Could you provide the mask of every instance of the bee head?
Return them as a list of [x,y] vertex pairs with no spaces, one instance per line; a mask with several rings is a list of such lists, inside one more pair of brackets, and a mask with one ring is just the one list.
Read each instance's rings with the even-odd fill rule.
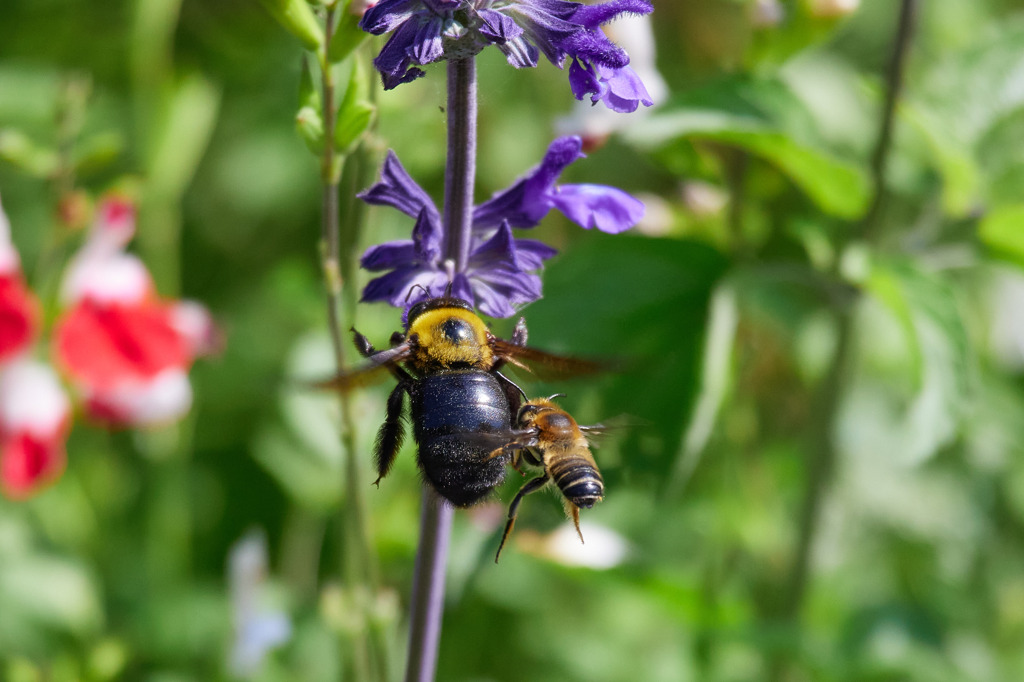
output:
[[475,313],[469,303],[461,299],[450,297],[440,297],[426,300],[413,306],[409,313],[406,329],[408,338],[415,339],[414,362],[420,369],[475,367],[487,370],[493,365],[493,354],[490,344],[490,334],[485,324]]

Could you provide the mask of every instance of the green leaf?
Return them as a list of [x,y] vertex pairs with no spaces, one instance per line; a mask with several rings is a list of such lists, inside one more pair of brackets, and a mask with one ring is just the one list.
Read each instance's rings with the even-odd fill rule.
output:
[[[926,271],[909,261],[891,259],[876,262],[868,287],[895,315],[904,331],[914,362],[920,366],[913,376],[915,392],[902,414],[893,419],[892,414],[886,415],[887,423],[868,427],[880,438],[889,430],[890,446],[903,463],[913,464],[927,459],[957,436],[973,384],[970,345],[967,331],[951,286],[939,275]],[[865,342],[870,353],[872,342],[878,342],[878,335],[867,335]],[[889,348],[877,347],[875,353],[888,354]]]
[[[545,271],[545,297],[523,312],[530,329],[530,345],[553,352],[609,358],[619,368],[597,379],[537,387],[528,379],[522,384],[529,395],[544,395],[559,391],[567,394],[566,407],[585,423],[625,415],[650,423],[646,428],[626,429],[627,444],[615,450],[632,453],[628,466],[633,474],[653,473],[663,485],[683,434],[701,379],[701,359],[705,342],[709,303],[714,287],[727,266],[720,252],[697,242],[618,235],[589,234],[582,238],[570,252],[556,259]],[[613,453],[609,447],[602,451],[602,466],[614,471]]]
[[369,99],[369,90],[370,84],[367,67],[358,60],[353,60],[351,73],[345,95],[339,108],[335,131],[335,144],[338,151],[343,154],[351,152],[359,143],[363,135],[369,128],[372,123],[376,109]]
[[86,139],[79,144],[75,154],[74,165],[78,173],[85,175],[104,169],[116,160],[125,151],[125,140],[120,133],[112,131],[95,135]]
[[726,281],[717,287],[712,295],[703,350],[702,367],[699,388],[682,444],[668,487],[668,495],[678,494],[691,477],[710,438],[731,381],[732,354],[739,318],[735,288]]
[[197,72],[193,72],[176,83],[171,95],[164,104],[151,140],[147,172],[150,185],[149,190],[169,199],[176,199],[182,195],[194,175],[214,128],[220,104],[220,91],[213,83]]
[[299,109],[296,115],[296,130],[311,151],[318,156],[323,152],[324,136],[323,121],[319,109],[306,106]]
[[2,129],[0,133],[0,159],[13,165],[29,175],[39,178],[46,178],[51,176],[56,170],[58,163],[57,154],[50,150],[41,148],[34,144],[28,136],[19,131],[11,129]]
[[966,216],[977,205],[982,184],[981,172],[971,150],[945,127],[943,122],[929,112],[906,103],[899,111],[901,117],[915,127],[924,139],[932,156],[942,180],[942,207],[947,214],[958,217]]
[[318,51],[324,40],[323,30],[311,8],[305,0],[258,0],[283,27],[302,42],[305,48],[311,51]]
[[347,6],[341,9],[338,22],[328,47],[328,62],[337,63],[343,61],[365,42],[369,35],[358,26],[361,17],[348,11]]
[[1024,204],[1016,204],[997,208],[987,214],[980,224],[978,233],[979,239],[998,255],[1024,267]]
[[685,109],[665,112],[651,116],[643,127],[631,130],[626,136],[628,140],[641,147],[653,150],[678,140],[712,141],[741,148],[774,165],[807,194],[823,211],[842,218],[855,219],[864,213],[870,197],[870,184],[864,170],[856,165],[839,159],[826,152],[797,141],[785,133],[772,128],[761,119],[748,115],[737,115],[722,111]]

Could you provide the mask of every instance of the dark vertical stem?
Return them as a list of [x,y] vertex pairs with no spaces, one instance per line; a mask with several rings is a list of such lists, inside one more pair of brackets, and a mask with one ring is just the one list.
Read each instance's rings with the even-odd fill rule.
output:
[[871,239],[876,231],[879,216],[887,196],[886,184],[887,174],[887,161],[892,145],[895,108],[902,89],[906,58],[911,41],[918,9],[918,0],[902,0],[893,48],[886,72],[886,88],[879,133],[870,161],[870,169],[874,187],[874,193],[872,201],[860,227],[861,236],[866,239]]
[[[793,626],[797,635],[800,614],[810,580],[810,564],[826,492],[838,458],[836,435],[841,397],[848,383],[855,332],[854,316],[856,299],[856,294],[851,298],[839,298],[833,310],[837,332],[837,343],[830,367],[817,392],[812,430],[810,434],[810,457],[807,486],[800,516],[797,544],[793,566],[780,608],[780,615],[784,623]],[[886,196],[886,167],[892,144],[895,107],[901,93],[905,63],[917,10],[917,0],[902,0],[892,53],[886,76],[886,90],[878,138],[870,161],[874,187],[874,196],[870,207],[859,227],[859,237],[868,242],[875,237],[881,208]],[[769,679],[778,680],[783,678],[787,662],[784,657],[772,661]]]
[[411,617],[408,661],[406,671],[405,682],[429,682],[434,679],[442,622],[447,553],[454,510],[452,506],[435,492],[429,485],[425,485],[423,491],[419,548],[416,559],[411,600]]
[[[444,254],[453,264],[456,272],[465,272],[470,247],[476,156],[477,92],[475,58],[448,60],[448,92],[447,99],[448,131],[444,211]],[[415,567],[411,607],[409,653],[405,682],[429,682],[434,679],[443,613],[447,554],[454,509],[427,484],[424,489],[421,513],[421,532]]]
[[445,177],[444,220],[445,236],[444,251],[445,257],[454,263],[456,272],[465,272],[470,246],[476,158],[477,96],[477,83],[475,57],[447,61],[448,84],[447,105],[448,122],[447,159]]

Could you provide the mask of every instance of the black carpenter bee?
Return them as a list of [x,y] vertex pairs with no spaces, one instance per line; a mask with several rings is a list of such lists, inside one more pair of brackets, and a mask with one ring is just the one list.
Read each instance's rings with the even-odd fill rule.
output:
[[393,334],[390,349],[377,351],[363,335],[353,329],[357,349],[373,364],[320,383],[319,387],[348,388],[364,383],[373,371],[387,367],[399,382],[388,398],[385,419],[378,433],[375,449],[378,477],[375,484],[387,475],[404,438],[404,395],[409,394],[414,437],[418,447],[418,463],[426,479],[440,495],[461,508],[478,502],[504,481],[506,456],[491,456],[496,443],[507,442],[513,414],[518,413],[523,393],[519,387],[499,371],[506,362],[529,370],[527,363],[535,363],[554,376],[587,373],[598,369],[596,362],[557,356],[526,347],[526,325],[521,319],[510,341],[495,337],[466,301],[447,296],[430,298],[411,307],[403,333]]
[[556,395],[550,398],[529,400],[518,409],[516,428],[512,432],[513,440],[492,452],[490,457],[500,461],[511,454],[511,463],[518,471],[521,460],[543,469],[543,474],[530,480],[518,491],[509,508],[507,523],[495,559],[497,564],[502,549],[514,526],[521,501],[527,495],[552,482],[559,488],[568,515],[572,518],[581,542],[583,538],[579,525],[579,508],[591,508],[604,497],[603,480],[591,452],[586,433],[603,432],[604,426],[580,426],[570,414],[551,401]]

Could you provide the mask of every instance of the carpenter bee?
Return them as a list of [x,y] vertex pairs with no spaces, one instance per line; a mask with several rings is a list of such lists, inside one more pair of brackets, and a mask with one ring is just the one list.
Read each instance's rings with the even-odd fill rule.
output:
[[431,298],[411,306],[403,333],[392,334],[390,349],[376,351],[365,336],[353,330],[358,351],[373,364],[323,382],[318,386],[346,389],[364,383],[375,371],[387,368],[399,381],[387,400],[385,420],[378,432],[375,449],[378,477],[375,484],[387,475],[404,438],[404,395],[409,394],[414,438],[418,446],[418,463],[425,477],[439,494],[458,507],[471,506],[504,481],[506,456],[491,456],[496,443],[507,442],[513,414],[517,413],[524,394],[518,386],[499,371],[506,362],[530,370],[530,362],[556,376],[585,373],[598,370],[598,363],[548,354],[525,346],[527,333],[525,323],[521,319],[510,341],[495,337],[466,301],[449,296]]
[[553,481],[561,493],[566,510],[572,519],[582,543],[583,538],[579,525],[579,507],[590,509],[604,497],[603,480],[590,450],[586,433],[603,432],[603,426],[579,426],[572,416],[552,402],[555,397],[531,400],[519,407],[516,427],[512,432],[514,439],[491,453],[491,457],[500,461],[511,454],[511,463],[518,471],[521,460],[543,469],[543,474],[530,480],[518,491],[509,508],[508,518],[495,559],[497,564],[502,549],[514,526],[521,501],[526,496]]

